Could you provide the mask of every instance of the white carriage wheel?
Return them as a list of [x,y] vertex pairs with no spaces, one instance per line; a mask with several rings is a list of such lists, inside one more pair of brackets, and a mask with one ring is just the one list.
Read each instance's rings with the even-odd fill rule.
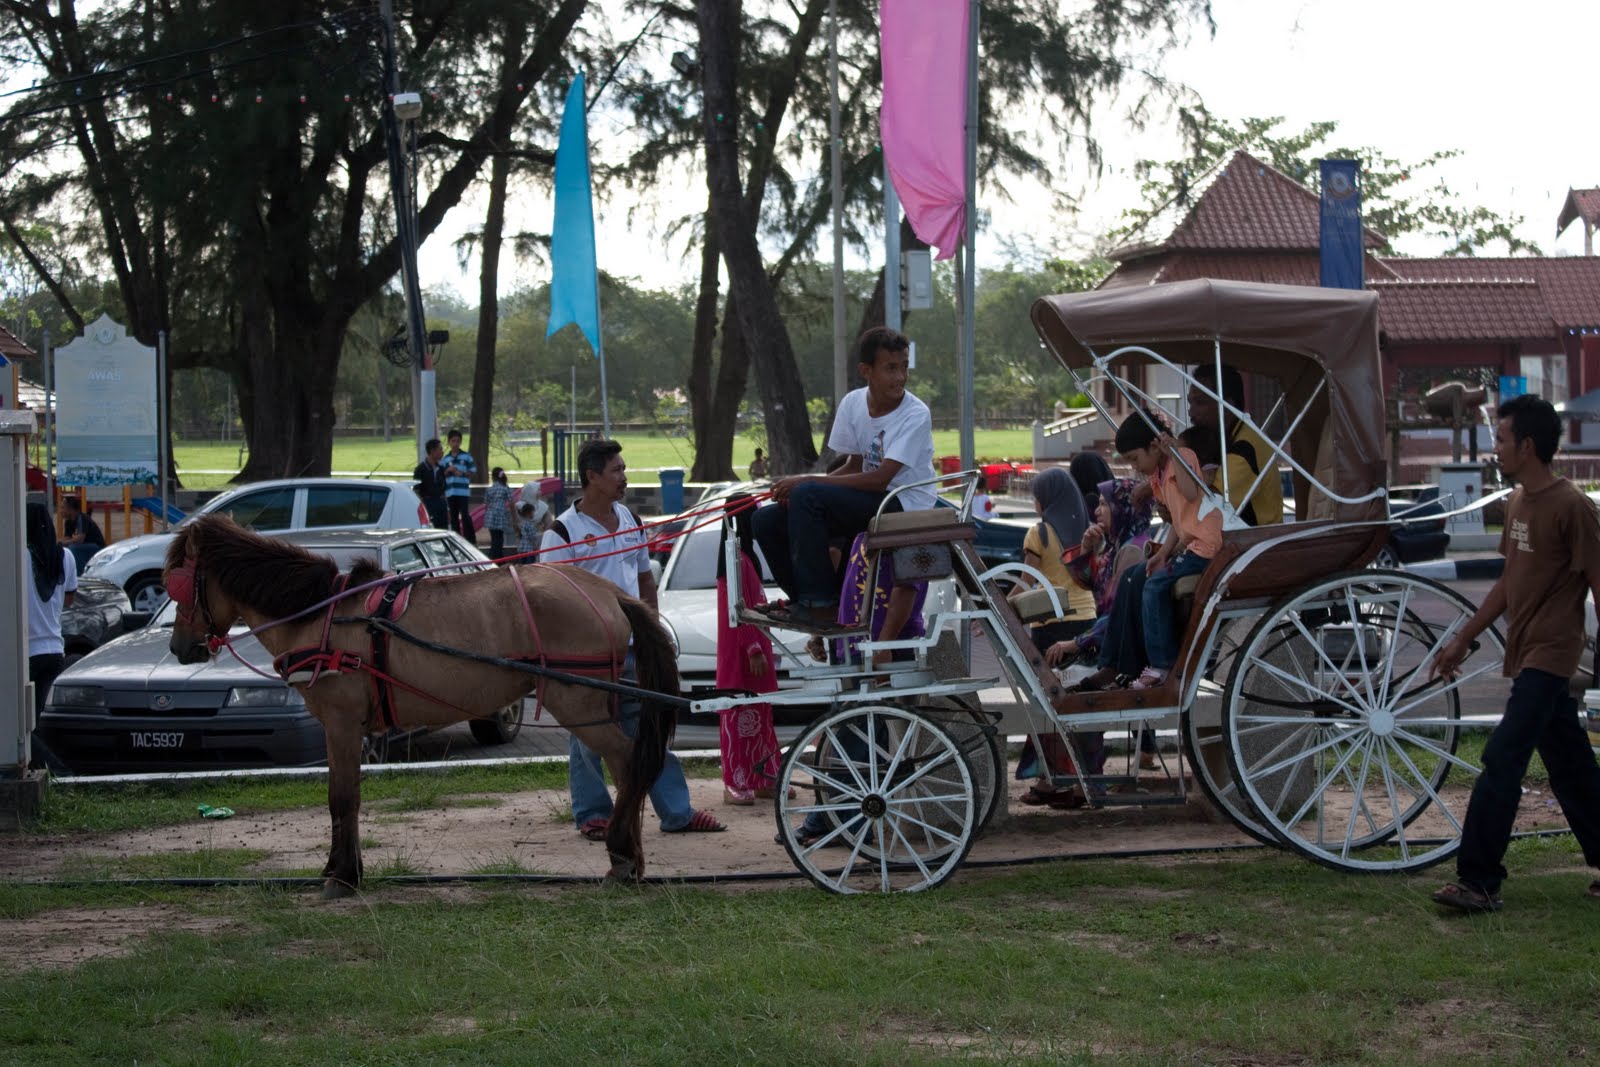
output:
[[972,769],[979,805],[978,817],[975,832],[980,833],[988,826],[999,806],[998,800],[1005,792],[1007,767],[1000,745],[999,716],[963,706],[942,706],[920,705],[917,710],[940,725],[957,742]]
[[[1258,821],[1286,846],[1332,868],[1365,871],[1416,870],[1444,860],[1456,850],[1483,740],[1500,719],[1498,703],[1461,715],[1463,687],[1498,677],[1505,648],[1494,627],[1482,633],[1454,680],[1429,680],[1433,657],[1462,629],[1476,609],[1466,598],[1436,582],[1397,572],[1367,571],[1325,579],[1288,598],[1260,620],[1247,641],[1227,690],[1223,711],[1231,774]],[[1457,751],[1464,736],[1475,738],[1464,752]]]
[[[1251,618],[1235,618],[1221,623],[1224,629],[1218,640],[1218,648],[1206,670],[1201,689],[1184,710],[1180,723],[1187,762],[1202,793],[1212,805],[1228,816],[1240,830],[1264,844],[1276,845],[1278,840],[1271,830],[1257,819],[1253,806],[1240,792],[1229,765],[1222,711],[1225,690],[1238,663],[1242,644],[1247,640],[1256,622]],[[1201,703],[1215,704],[1215,722],[1198,707]]]
[[[949,878],[968,854],[979,820],[980,806],[973,770],[961,744],[944,725],[916,710],[881,705],[838,709],[816,719],[789,748],[780,771],[775,806],[779,837],[795,864],[818,886],[836,893],[919,891],[936,887]],[[822,814],[829,828],[808,845],[799,840],[802,821],[810,813]]]

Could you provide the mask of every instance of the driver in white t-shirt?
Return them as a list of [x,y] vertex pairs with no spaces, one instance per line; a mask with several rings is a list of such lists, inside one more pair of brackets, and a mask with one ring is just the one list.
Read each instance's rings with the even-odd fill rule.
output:
[[890,501],[886,510],[922,510],[935,505],[931,415],[926,405],[906,389],[910,342],[904,335],[882,326],[867,330],[857,343],[859,373],[867,385],[848,393],[839,404],[828,445],[848,459],[831,474],[792,475],[773,484],[774,504],[758,509],[753,520],[755,536],[777,581],[792,603],[769,613],[777,621],[827,628],[835,625],[840,589],[828,547],[833,538],[848,539],[865,530],[889,491],[919,482]]

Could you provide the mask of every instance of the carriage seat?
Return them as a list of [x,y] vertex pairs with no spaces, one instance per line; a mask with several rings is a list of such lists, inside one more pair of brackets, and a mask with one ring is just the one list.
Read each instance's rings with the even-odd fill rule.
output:
[[950,544],[977,539],[974,524],[960,522],[957,509],[936,506],[928,509],[884,513],[875,517],[869,525],[865,548],[870,552],[894,550],[895,584],[908,584],[946,577],[954,572]]
[[1059,618],[1068,621],[1092,622],[1095,617],[1093,613],[1073,613],[1068,602],[1069,591],[1062,587],[1055,587],[1055,591],[1060,604],[1067,609],[1065,615],[1057,616],[1051,606],[1047,591],[1042,588],[1031,589],[1017,597],[1012,603],[1020,619],[1025,623],[1043,622]]

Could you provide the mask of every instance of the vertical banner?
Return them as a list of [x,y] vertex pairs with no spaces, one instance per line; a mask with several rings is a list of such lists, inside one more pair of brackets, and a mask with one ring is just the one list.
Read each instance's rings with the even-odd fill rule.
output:
[[882,0],[880,33],[883,91],[879,130],[887,166],[905,212],[917,237],[938,249],[938,260],[953,257],[966,225],[965,125],[967,109],[970,0]]
[[1325,288],[1364,289],[1364,255],[1358,179],[1359,160],[1321,160],[1320,232],[1320,285]]
[[580,72],[570,86],[565,104],[556,159],[554,181],[554,218],[551,233],[551,308],[546,337],[568,324],[576,324],[598,356],[600,348],[596,249],[586,123],[584,77]]
[[159,443],[157,398],[158,382],[156,350],[128,337],[125,328],[104,315],[73,342],[55,352],[57,483],[76,486],[154,483],[158,480]]

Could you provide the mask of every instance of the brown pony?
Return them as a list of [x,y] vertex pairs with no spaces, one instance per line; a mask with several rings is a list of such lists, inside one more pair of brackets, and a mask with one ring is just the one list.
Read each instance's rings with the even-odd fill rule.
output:
[[[344,582],[331,559],[242,529],[225,516],[202,515],[179,530],[168,551],[163,580],[179,611],[169,650],[184,664],[206,660],[237,620],[252,628],[299,615],[256,635],[282,672],[298,661],[289,679],[326,730],[332,836],[323,896],[336,897],[353,892],[362,875],[358,827],[362,738],[385,728],[373,672],[374,639],[369,630],[371,590],[354,593],[307,615],[298,614],[335,594],[381,577],[375,565],[363,559]],[[434,650],[393,635],[386,641],[381,671],[395,682],[386,686],[394,721],[405,726],[437,726],[494,714],[541,684],[538,675],[463,657],[517,658],[555,670],[610,681],[628,653],[631,633],[640,688],[676,696],[680,690],[673,643],[650,608],[603,579],[575,566],[528,565],[421,579],[412,584],[395,624]],[[675,717],[670,702],[645,700],[636,741],[631,743],[611,713],[613,693],[576,682],[544,680],[541,702],[554,718],[602,757],[619,788],[606,839],[611,864],[608,879],[637,880],[644,871],[640,829],[642,803],[663,767]]]

